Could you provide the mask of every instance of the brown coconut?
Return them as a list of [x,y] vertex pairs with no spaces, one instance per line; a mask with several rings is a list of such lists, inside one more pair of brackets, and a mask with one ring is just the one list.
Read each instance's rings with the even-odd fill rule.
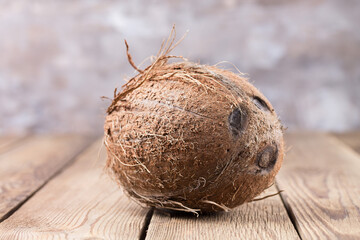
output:
[[[105,143],[108,155],[107,168],[111,170],[113,176],[126,192],[137,201],[148,206],[192,212],[214,212],[228,210],[252,200],[267,188],[272,185],[282,163],[284,153],[283,128],[270,102],[252,85],[241,75],[212,66],[202,65],[186,61],[173,63],[168,63],[168,54],[173,48],[170,43],[168,48],[164,47],[153,63],[143,71],[138,69],[140,73],[129,81],[118,94],[114,94],[114,99],[108,110],[104,128],[105,132]],[[130,63],[135,67],[128,54]]]

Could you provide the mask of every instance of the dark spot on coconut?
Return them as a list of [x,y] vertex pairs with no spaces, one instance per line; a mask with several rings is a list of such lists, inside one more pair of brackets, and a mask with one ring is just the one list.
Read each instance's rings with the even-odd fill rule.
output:
[[253,102],[260,110],[265,111],[271,111],[270,107],[268,106],[264,100],[259,97],[255,96],[252,99]]
[[110,128],[108,128],[106,132],[107,132],[107,136],[112,139],[112,134]]
[[258,154],[256,164],[262,169],[269,171],[273,168],[278,158],[278,149],[276,145],[270,145],[266,147]]
[[229,115],[228,119],[230,128],[230,130],[235,137],[238,137],[243,131],[246,127],[247,121],[247,115],[245,111],[240,109],[241,108],[237,108],[233,110],[233,112]]

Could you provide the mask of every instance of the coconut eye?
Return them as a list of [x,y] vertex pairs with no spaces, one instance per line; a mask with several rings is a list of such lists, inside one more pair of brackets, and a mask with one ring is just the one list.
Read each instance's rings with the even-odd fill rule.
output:
[[258,154],[257,159],[257,165],[262,169],[270,171],[274,166],[277,160],[278,156],[278,151],[277,146],[273,145],[271,145],[266,147]]
[[240,109],[241,108],[237,108],[233,110],[233,112],[229,115],[228,119],[230,128],[230,130],[235,137],[239,136],[246,127],[247,119],[247,115],[245,111]]
[[266,111],[271,111],[269,106],[267,105],[265,101],[260,98],[261,97],[254,96],[252,99],[253,103],[261,110]]

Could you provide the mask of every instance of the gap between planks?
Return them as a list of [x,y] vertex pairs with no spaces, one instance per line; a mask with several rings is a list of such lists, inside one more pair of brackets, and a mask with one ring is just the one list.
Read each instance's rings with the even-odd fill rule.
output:
[[155,211],[153,207],[149,209],[146,215],[144,224],[141,230],[141,231],[140,235],[139,240],[145,240],[146,238],[148,229],[153,216],[154,212]]
[[63,136],[32,136],[21,141],[21,144],[1,155],[0,156],[0,223],[10,216],[51,179],[65,167],[73,161],[75,156],[83,150],[92,141],[93,137],[85,136],[61,135]]
[[299,231],[299,224],[290,205],[283,194],[279,191],[284,191],[280,189],[277,182],[275,180],[275,186],[278,192],[280,192],[279,195],[282,202],[286,210],[288,216],[295,230],[298,235],[299,239],[302,239],[301,235]]

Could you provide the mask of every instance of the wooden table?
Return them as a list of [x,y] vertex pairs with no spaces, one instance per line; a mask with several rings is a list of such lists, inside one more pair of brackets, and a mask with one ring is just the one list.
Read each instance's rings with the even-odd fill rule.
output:
[[264,194],[284,190],[281,194],[264,200],[245,204],[231,212],[197,217],[181,214],[165,214],[156,210],[143,208],[127,198],[107,176],[103,170],[106,154],[102,146],[101,138],[75,135],[53,136],[0,137],[0,239],[360,239],[360,132],[339,135],[320,133],[292,133],[286,135],[287,151],[283,167],[277,177],[276,184]]

